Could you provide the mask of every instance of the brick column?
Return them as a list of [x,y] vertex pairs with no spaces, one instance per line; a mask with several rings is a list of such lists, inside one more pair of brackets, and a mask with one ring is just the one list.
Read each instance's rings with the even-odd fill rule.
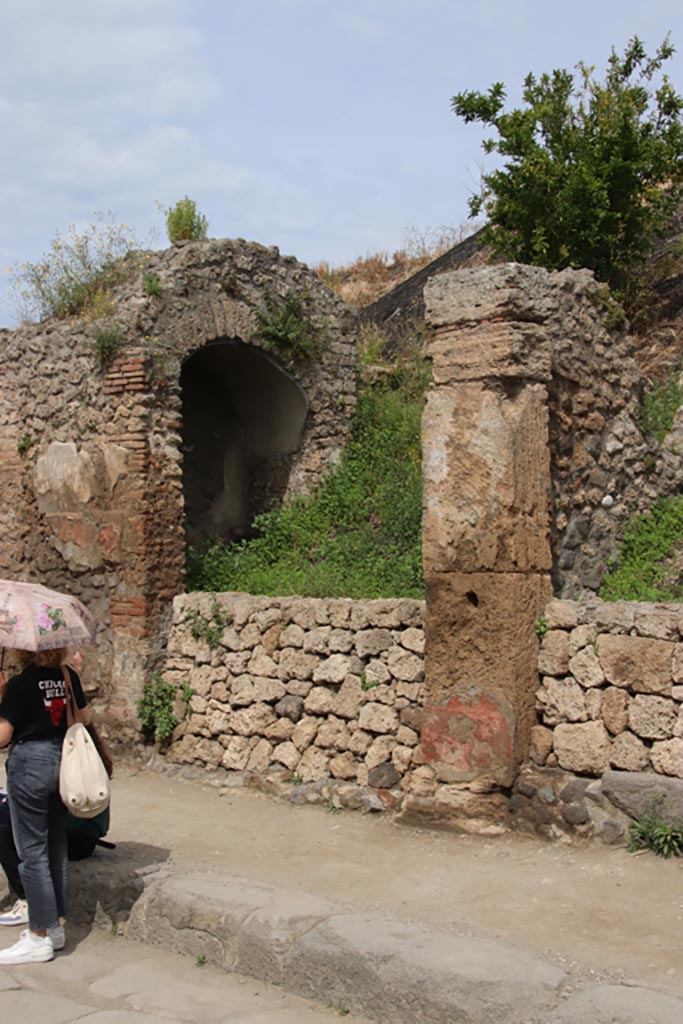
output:
[[434,370],[423,421],[424,467],[423,545],[427,596],[426,621],[426,705],[422,735],[422,755],[444,785],[483,791],[509,786],[528,748],[538,676],[536,624],[550,591],[548,400],[546,385],[551,375],[549,342],[543,324],[547,273],[515,264],[447,273],[432,280],[425,290],[427,317],[433,331],[427,348]]

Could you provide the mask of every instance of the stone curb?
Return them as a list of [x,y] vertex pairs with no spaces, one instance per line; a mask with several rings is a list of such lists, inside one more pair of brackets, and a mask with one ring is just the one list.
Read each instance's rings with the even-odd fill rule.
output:
[[[121,846],[109,860],[75,867],[73,918],[117,930],[129,937],[279,986],[324,1005],[366,1016],[383,1024],[564,1024],[606,1024],[617,1010],[620,1024],[640,1024],[645,1003],[652,1024],[679,1024],[683,1017],[683,1001],[642,989],[596,985],[565,1000],[561,993],[571,980],[562,970],[539,958],[492,941],[447,934],[373,913],[356,912],[298,891],[281,889],[234,877],[210,875],[176,877],[165,862],[143,864]],[[632,1003],[636,1016],[628,1016],[626,1008]]]

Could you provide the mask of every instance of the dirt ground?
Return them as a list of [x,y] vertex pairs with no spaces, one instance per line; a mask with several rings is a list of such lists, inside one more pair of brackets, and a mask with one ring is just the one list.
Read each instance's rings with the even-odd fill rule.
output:
[[549,957],[584,978],[594,975],[634,981],[683,997],[683,861],[667,861],[650,854],[633,856],[622,847],[552,843],[516,835],[487,839],[399,826],[388,817],[349,812],[331,813],[322,806],[295,806],[247,789],[217,789],[206,783],[132,768],[119,768],[114,780],[111,839],[148,844],[169,851],[175,872],[217,872],[318,895],[349,907],[371,909],[447,931],[498,940]]

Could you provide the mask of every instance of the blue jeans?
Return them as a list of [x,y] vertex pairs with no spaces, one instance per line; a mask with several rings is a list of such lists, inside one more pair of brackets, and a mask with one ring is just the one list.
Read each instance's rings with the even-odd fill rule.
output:
[[28,904],[30,929],[37,931],[56,926],[60,917],[66,916],[68,905],[68,870],[66,824],[66,810],[59,796],[59,771],[61,760],[62,739],[28,741],[13,744],[7,763],[8,794],[14,838],[20,858],[19,870]]

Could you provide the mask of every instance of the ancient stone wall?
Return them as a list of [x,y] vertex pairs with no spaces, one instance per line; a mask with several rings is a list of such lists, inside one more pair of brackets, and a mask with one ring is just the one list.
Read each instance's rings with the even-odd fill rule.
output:
[[181,699],[176,707],[179,720],[165,759],[171,763],[209,769],[227,784],[246,784],[250,779],[305,801],[334,800],[337,806],[398,809],[406,792],[434,791],[434,773],[426,766],[420,742],[424,665],[424,605],[414,600],[363,601],[257,597],[238,594],[194,594],[176,597],[163,678],[180,689],[185,682],[194,690],[187,715]]
[[[124,341],[122,351],[107,369],[102,369],[93,349],[94,336],[104,321],[80,317],[25,326],[0,336],[0,526],[2,530],[1,575],[35,580],[76,594],[93,610],[102,627],[97,647],[87,652],[86,675],[113,715],[136,734],[133,707],[149,668],[162,650],[172,597],[183,590],[185,561],[183,465],[194,456],[182,448],[181,366],[198,350],[225,343],[258,352],[305,395],[307,408],[301,444],[293,454],[285,481],[287,493],[306,492],[341,455],[354,402],[354,340],[345,308],[306,267],[274,250],[238,240],[180,244],[160,253],[142,255],[140,267],[113,293],[106,324],[116,328]],[[265,351],[259,332],[258,311],[292,293],[303,299],[311,323],[324,337],[320,360],[300,360],[293,354]],[[158,295],[145,293],[143,273],[159,279]]]

